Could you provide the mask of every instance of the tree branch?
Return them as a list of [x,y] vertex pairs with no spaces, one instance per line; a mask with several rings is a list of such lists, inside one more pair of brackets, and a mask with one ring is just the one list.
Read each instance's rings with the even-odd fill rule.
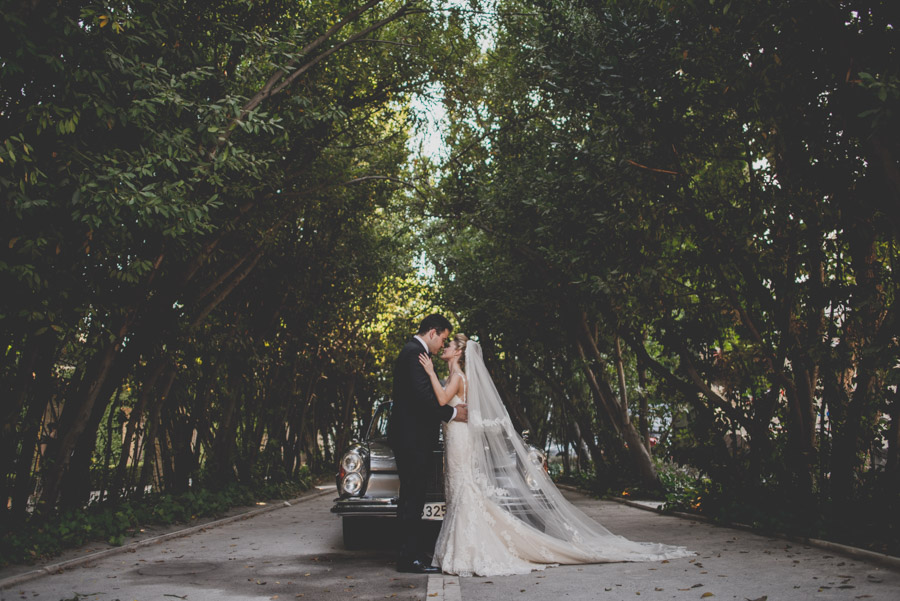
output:
[[[225,143],[232,133],[248,114],[259,106],[265,100],[276,95],[292,84],[298,78],[335,52],[394,21],[414,12],[411,8],[411,1],[387,17],[367,27],[318,55],[298,68],[299,60],[295,59],[272,75],[266,83],[241,109],[240,113],[229,124],[224,134],[219,137],[214,148],[210,153],[210,158],[214,158],[219,148]],[[300,56],[306,56],[350,23],[354,21],[365,12],[383,0],[371,0],[364,5],[353,11],[321,36],[300,51]]]

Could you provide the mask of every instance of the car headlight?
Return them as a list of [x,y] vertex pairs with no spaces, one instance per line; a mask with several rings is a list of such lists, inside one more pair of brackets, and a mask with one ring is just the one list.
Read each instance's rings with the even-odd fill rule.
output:
[[362,471],[363,463],[362,457],[356,451],[350,451],[344,455],[342,462],[342,466],[345,471],[349,473]]
[[532,490],[536,490],[539,488],[539,484],[537,480],[530,473],[525,475],[525,479],[527,484]]
[[341,486],[344,492],[351,495],[357,494],[361,490],[363,483],[363,477],[358,473],[354,472],[352,473],[348,473],[343,479]]

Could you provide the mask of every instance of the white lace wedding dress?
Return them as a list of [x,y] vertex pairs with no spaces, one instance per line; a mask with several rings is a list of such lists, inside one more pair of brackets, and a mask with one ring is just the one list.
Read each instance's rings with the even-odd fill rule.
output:
[[[462,390],[469,409],[469,423],[453,422],[444,425],[446,515],[435,548],[433,564],[448,574],[488,576],[523,574],[552,565],[629,561],[653,561],[694,555],[683,547],[634,542],[611,533],[566,500],[541,467],[531,460],[528,448],[516,432],[485,368],[478,343],[470,340],[466,352],[466,372]],[[457,395],[450,404],[462,402]]]

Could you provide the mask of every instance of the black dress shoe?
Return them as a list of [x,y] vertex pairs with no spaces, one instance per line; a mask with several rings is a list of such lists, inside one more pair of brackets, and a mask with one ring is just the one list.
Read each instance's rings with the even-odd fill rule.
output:
[[420,560],[415,560],[411,562],[399,562],[397,565],[397,571],[401,572],[421,574],[427,574],[440,573],[440,568],[432,566]]

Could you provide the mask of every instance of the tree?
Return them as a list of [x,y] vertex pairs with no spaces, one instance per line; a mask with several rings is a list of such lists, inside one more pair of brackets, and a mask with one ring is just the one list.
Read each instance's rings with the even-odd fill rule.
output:
[[[303,5],[273,2],[8,4],[4,5],[2,146],[3,240],[0,274],[5,289],[0,330],[5,341],[3,363],[3,486],[14,514],[22,515],[38,475],[43,507],[78,506],[85,502],[98,429],[117,388],[137,387],[115,478],[118,487],[154,482],[183,487],[187,473],[206,465],[221,475],[255,469],[262,440],[285,441],[278,453],[321,453],[316,436],[330,429],[328,403],[351,404],[355,389],[343,388],[346,399],[317,400],[326,373],[345,363],[350,373],[365,373],[367,340],[353,338],[354,328],[371,312],[373,291],[406,277],[413,253],[402,232],[384,223],[407,160],[408,97],[471,50],[457,15],[420,2],[322,2]],[[37,439],[47,434],[51,411],[59,423],[37,474],[33,470]],[[309,311],[291,319],[299,336],[284,347],[271,345],[291,311]],[[299,361],[276,361],[275,350],[308,354]],[[333,349],[309,341],[331,336],[344,345]],[[264,409],[244,411],[244,400],[260,396]],[[297,413],[292,406],[300,391],[307,407]],[[140,472],[128,477],[130,460],[141,461]]]
[[[485,240],[479,250],[451,249],[453,304],[462,314],[477,315],[483,309],[466,294],[480,278],[501,279],[489,303],[509,309],[491,313],[500,340],[515,330],[520,345],[563,347],[558,330],[570,346],[568,363],[583,372],[592,392],[593,414],[632,456],[631,465],[650,484],[654,478],[628,411],[629,390],[637,390],[638,364],[691,411],[702,448],[689,458],[731,490],[767,491],[791,500],[798,516],[816,499],[845,505],[858,496],[867,451],[883,429],[876,417],[888,407],[895,362],[896,230],[893,205],[897,147],[888,145],[881,133],[896,129],[896,16],[885,3],[814,3],[801,1],[737,7],[731,3],[539,3],[532,14],[517,2],[504,3],[495,44],[468,73],[481,87],[447,94],[454,125],[439,195],[427,210],[442,218],[436,229],[442,240]],[[747,459],[724,443],[737,432],[750,439]],[[545,309],[532,321],[528,307]]]

